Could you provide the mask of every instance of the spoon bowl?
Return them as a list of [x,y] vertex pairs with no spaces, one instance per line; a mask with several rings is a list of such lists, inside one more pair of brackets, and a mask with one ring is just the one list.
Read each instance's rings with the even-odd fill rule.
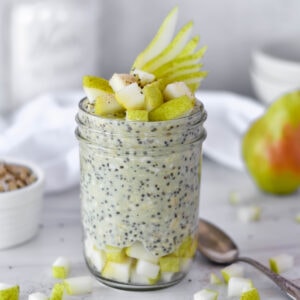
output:
[[300,300],[300,288],[292,282],[277,274],[272,271],[260,263],[250,258],[244,257],[239,257],[239,250],[237,246],[231,238],[223,231],[211,223],[200,218],[198,226],[198,249],[200,253],[210,261],[219,264],[229,264],[234,263],[240,261],[250,264],[260,270],[278,285],[284,293],[292,299],[296,300]]

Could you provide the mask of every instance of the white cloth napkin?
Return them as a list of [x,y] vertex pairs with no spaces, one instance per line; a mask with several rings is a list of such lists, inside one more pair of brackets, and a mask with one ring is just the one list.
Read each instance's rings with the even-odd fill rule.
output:
[[[46,192],[55,192],[67,189],[79,183],[79,161],[78,144],[74,134],[76,126],[75,119],[78,102],[85,95],[80,91],[66,91],[64,92],[44,94],[29,102],[18,110],[9,118],[0,117],[0,157],[9,156],[30,160],[40,165],[46,173]],[[243,169],[244,165],[240,154],[241,138],[246,129],[252,121],[263,113],[264,107],[254,100],[246,97],[231,93],[210,91],[202,91],[197,93],[197,97],[204,103],[208,116],[205,126],[208,134],[203,146],[204,154],[222,164],[238,169]]]
[[207,131],[207,138],[204,142],[203,147],[203,153],[212,159],[227,166],[240,170],[244,170],[244,163],[241,154],[241,143],[243,135],[251,123],[257,118],[263,114],[265,108],[262,104],[251,98],[236,94],[222,91],[218,92],[214,91],[200,91],[196,93],[197,98],[203,102],[208,115],[207,121],[205,123],[205,127]]
[[0,118],[0,158],[5,156],[21,158],[30,160],[38,164],[44,169],[46,177],[46,192],[55,192],[67,189],[73,186],[79,182],[79,158],[77,141],[74,134],[76,126],[75,117],[79,100],[84,96],[82,91],[65,91],[56,94],[52,93],[42,95],[29,102],[18,110],[8,118]]

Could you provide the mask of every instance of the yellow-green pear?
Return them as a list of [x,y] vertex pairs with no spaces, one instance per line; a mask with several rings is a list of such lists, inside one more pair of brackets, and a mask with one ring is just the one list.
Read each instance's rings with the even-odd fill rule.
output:
[[247,131],[243,138],[242,145],[242,153],[247,169],[260,189],[266,192],[276,194],[288,194],[296,191],[300,186],[300,90],[286,94],[271,104],[263,116],[256,120]]

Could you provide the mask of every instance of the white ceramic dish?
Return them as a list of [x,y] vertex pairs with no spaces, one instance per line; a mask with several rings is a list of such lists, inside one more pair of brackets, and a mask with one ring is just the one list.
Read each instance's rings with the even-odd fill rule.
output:
[[12,191],[0,193],[0,226],[1,230],[0,237],[0,249],[11,247],[22,243],[32,238],[37,233],[40,220],[43,200],[44,183],[45,179],[44,172],[35,164],[30,161],[6,157],[0,159],[6,163],[9,164],[21,165],[30,168],[37,178],[37,180],[31,184],[25,187]]
[[296,89],[300,88],[300,79],[298,83],[296,82],[281,81],[275,78],[269,77],[265,74],[261,73],[254,69],[250,70],[250,76],[253,89],[257,97],[268,106],[270,104],[281,96]]
[[264,74],[270,78],[288,83],[300,83],[300,42],[298,37],[296,38],[284,39],[279,41],[275,41],[272,43],[267,44],[259,49],[256,49],[253,53],[252,58],[253,68],[256,72],[260,74]]

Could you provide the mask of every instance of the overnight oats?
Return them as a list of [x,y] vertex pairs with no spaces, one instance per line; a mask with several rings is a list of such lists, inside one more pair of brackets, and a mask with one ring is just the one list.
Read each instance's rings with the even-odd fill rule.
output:
[[[202,152],[202,143],[207,134],[203,126],[206,117],[206,112],[201,102],[195,98],[194,94],[206,72],[193,69],[190,73],[185,69],[183,74],[170,63],[177,60],[196,65],[195,57],[201,58],[204,53],[203,49],[195,50],[198,42],[197,38],[188,39],[180,46],[178,36],[185,35],[187,24],[182,28],[173,40],[177,41],[172,47],[178,48],[174,57],[159,63],[154,59],[169,45],[165,45],[159,53],[150,55],[155,45],[165,34],[176,20],[178,9],[174,8],[169,14],[162,24],[154,40],[137,58],[129,74],[115,74],[108,80],[93,76],[84,76],[83,85],[87,97],[80,101],[76,118],[77,124],[76,135],[79,141],[81,174],[81,206],[84,241],[84,252],[87,265],[98,280],[110,286],[126,289],[155,289],[170,286],[181,280],[188,271],[196,251]],[[153,67],[146,61],[153,61]]]

